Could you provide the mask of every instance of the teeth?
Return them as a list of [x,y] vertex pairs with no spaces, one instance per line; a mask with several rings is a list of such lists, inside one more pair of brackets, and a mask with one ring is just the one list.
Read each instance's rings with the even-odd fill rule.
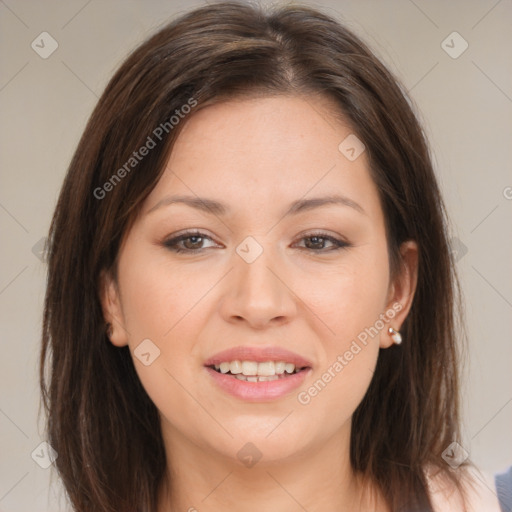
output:
[[260,376],[267,376],[282,375],[285,371],[288,373],[295,373],[295,365],[292,363],[277,362],[271,361],[257,363],[252,361],[242,361],[241,366],[243,375]]
[[283,374],[285,371],[286,362],[276,362],[275,365],[275,374]]
[[256,375],[257,375],[258,366],[258,362],[247,361],[243,361],[242,364],[242,372],[245,376]]
[[[275,362],[271,361],[262,362],[234,360],[230,362],[226,361],[219,364],[214,365],[216,370],[224,374],[229,373],[238,377],[276,377],[285,374],[290,374],[295,373],[296,369],[295,364],[282,361]],[[243,381],[248,379],[239,379]],[[268,379],[272,381],[276,379]]]
[[230,363],[226,362],[222,362],[220,365],[220,372],[222,373],[226,373],[230,371]]
[[229,364],[230,368],[230,372],[235,375],[237,374],[241,374],[242,372],[242,363],[239,361],[237,360],[230,363]]
[[260,376],[270,376],[275,375],[275,363],[271,361],[267,362],[262,362],[258,364],[257,374]]
[[242,374],[238,374],[234,376],[240,380],[244,381],[255,382],[261,382],[277,380],[280,378],[276,375],[270,376],[246,376]]
[[285,369],[286,373],[290,373],[289,374],[293,373],[295,369],[295,365],[291,363],[286,363],[285,365]]

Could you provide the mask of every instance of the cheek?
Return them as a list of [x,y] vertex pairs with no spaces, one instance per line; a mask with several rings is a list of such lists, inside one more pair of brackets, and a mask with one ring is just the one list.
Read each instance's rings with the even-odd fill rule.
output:
[[[319,294],[315,312],[330,329],[322,329],[321,350],[320,361],[313,378],[297,394],[298,411],[314,432],[317,439],[326,439],[335,434],[340,426],[348,422],[363,398],[371,382],[379,354],[379,344],[382,327],[378,317],[384,312],[384,280],[377,274],[355,272],[349,275],[341,276],[336,286],[332,285],[324,296],[326,302],[322,302]],[[337,297],[336,302],[327,299]]]
[[[323,325],[322,331],[322,342],[325,352],[332,358],[334,354],[347,350],[351,342],[361,334],[364,342],[364,334],[368,328],[373,327],[385,311],[389,284],[389,272],[386,245],[380,242],[372,247],[358,248],[347,255],[326,271],[311,272],[308,279],[296,279],[294,286],[298,296],[303,298],[315,316],[311,316],[317,323],[315,330],[319,332],[319,326]],[[381,321],[378,325],[379,335],[382,330]],[[368,338],[375,338],[378,346],[378,334]]]
[[388,290],[388,264],[386,247],[383,243],[378,250],[353,254],[341,265],[337,266],[330,276],[326,276],[308,293],[302,292],[308,299],[308,304],[314,312],[317,324],[316,331],[321,330],[321,360],[312,385],[302,389],[303,395],[299,403],[306,405],[315,411],[315,415],[327,414],[326,421],[336,419],[335,423],[343,422],[353,413],[362,399],[371,381],[379,353],[380,336],[387,328],[389,320],[386,316],[386,301]]
[[164,251],[156,256],[153,247],[152,252],[137,249],[133,249],[124,261],[120,261],[121,288],[123,297],[123,311],[125,322],[125,326],[130,335],[130,341],[131,345],[144,338],[153,338],[162,344],[177,331],[189,324],[185,321],[189,314],[194,314],[194,309],[204,295],[208,284],[211,279],[207,276],[199,282],[192,273],[183,268],[171,264]]
[[[203,417],[204,413],[198,405],[186,392],[193,390],[196,377],[191,370],[192,361],[196,359],[197,341],[200,337],[201,329],[211,311],[206,295],[219,278],[207,270],[198,278],[197,270],[188,270],[183,266],[171,265],[164,251],[160,254],[146,252],[131,243],[130,252],[120,257],[119,268],[120,283],[123,299],[123,313],[130,349],[137,374],[149,397],[165,418],[172,418],[172,425],[186,429],[191,417]],[[138,353],[151,354],[141,358],[137,357]],[[145,347],[143,352],[138,347]]]

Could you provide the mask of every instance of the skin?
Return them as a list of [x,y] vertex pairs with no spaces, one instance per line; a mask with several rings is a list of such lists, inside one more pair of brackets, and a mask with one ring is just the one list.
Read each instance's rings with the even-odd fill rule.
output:
[[[364,488],[348,462],[351,418],[369,386],[380,350],[394,344],[386,328],[399,330],[411,306],[417,279],[417,247],[413,241],[402,245],[403,272],[392,281],[390,277],[384,218],[375,184],[370,177],[366,152],[351,162],[337,148],[353,130],[330,115],[334,106],[319,97],[278,96],[230,101],[201,109],[188,119],[177,140],[163,176],[145,202],[139,216],[120,247],[117,282],[105,274],[101,300],[106,321],[113,323],[111,342],[120,347],[129,344],[132,353],[147,337],[160,349],[160,356],[147,367],[134,356],[134,364],[142,384],[160,412],[169,473],[160,496],[160,511],[277,510],[281,511],[360,510],[388,511],[379,494]],[[312,369],[303,386],[280,399],[261,403],[244,402],[221,391],[203,368],[204,360],[222,350],[240,345],[285,347],[312,361]],[[308,389],[351,345],[358,335],[399,303],[400,310],[359,352],[306,406],[298,402],[297,393]],[[285,209],[293,200],[323,196],[337,192],[360,204],[364,214],[349,206],[328,205],[283,218]],[[175,194],[212,198],[227,204],[232,212],[227,216],[213,215],[179,203],[153,209],[164,197]],[[196,253],[178,254],[163,245],[165,240],[188,229],[198,229],[210,238],[179,243],[180,247],[204,248]],[[253,236],[264,251],[253,263],[247,263],[235,250],[247,236]],[[236,455],[250,441],[261,453],[261,459],[248,469]],[[333,243],[305,239],[319,231],[349,242],[351,246],[332,251]]]

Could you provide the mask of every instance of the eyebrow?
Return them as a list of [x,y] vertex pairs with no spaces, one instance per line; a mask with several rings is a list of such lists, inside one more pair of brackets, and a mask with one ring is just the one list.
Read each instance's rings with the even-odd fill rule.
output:
[[[218,201],[212,199],[180,195],[166,196],[148,211],[146,215],[162,207],[177,203],[184,204],[196,209],[218,216],[226,216],[232,211],[228,206]],[[283,215],[283,217],[293,215],[327,205],[335,204],[336,205],[349,207],[366,216],[367,214],[364,209],[356,202],[344,196],[338,194],[308,199],[301,199],[293,201]]]

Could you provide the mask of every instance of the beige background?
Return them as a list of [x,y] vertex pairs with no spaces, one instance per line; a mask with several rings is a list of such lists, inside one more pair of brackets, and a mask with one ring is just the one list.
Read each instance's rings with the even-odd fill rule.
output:
[[[445,1],[440,0],[348,1],[325,0],[315,4],[341,19],[368,42],[411,91],[431,143],[436,167],[453,221],[452,235],[458,239],[459,267],[466,298],[471,355],[464,390],[465,417],[463,446],[483,469],[494,473],[512,465],[512,336],[512,241],[511,232],[512,208],[512,1]],[[39,395],[36,378],[41,315],[45,284],[45,265],[36,257],[39,242],[46,234],[65,171],[89,115],[110,76],[130,50],[163,23],[197,3],[182,1],[41,1],[0,0],[0,84],[1,146],[0,231],[1,235],[0,290],[1,351],[0,362],[0,511],[58,511],[58,484],[48,493],[50,469],[41,469],[30,456],[43,439],[37,416]],[[41,58],[30,45],[45,30],[58,42],[58,49],[46,59]],[[467,50],[454,60],[440,45],[455,30],[470,44]],[[454,39],[454,52],[461,48],[461,40]]]

